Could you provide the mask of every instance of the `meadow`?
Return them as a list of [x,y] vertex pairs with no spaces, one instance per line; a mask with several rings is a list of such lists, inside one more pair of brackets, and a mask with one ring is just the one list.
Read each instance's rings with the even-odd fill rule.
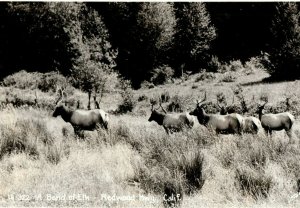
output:
[[[187,79],[177,79],[164,85],[132,91],[136,102],[133,112],[124,114],[114,113],[121,101],[119,93],[115,91],[103,96],[100,107],[110,113],[109,131],[101,130],[84,133],[84,139],[77,138],[74,134],[72,126],[61,119],[52,117],[56,96],[54,92],[46,93],[39,90],[37,96],[35,90],[10,87],[0,87],[1,111],[0,109],[0,206],[86,206],[109,207],[163,207],[169,196],[178,194],[181,207],[298,207],[300,203],[298,192],[300,177],[300,127],[298,119],[300,103],[300,81],[278,82],[270,82],[264,81],[269,75],[261,69],[256,69],[252,73],[232,72],[236,79],[230,80],[227,73],[217,73],[213,78],[206,72],[189,76]],[[296,117],[296,122],[293,128],[293,137],[289,138],[283,131],[277,132],[271,137],[261,133],[257,135],[248,134],[238,135],[217,135],[197,123],[193,129],[167,135],[162,127],[154,122],[147,122],[151,112],[150,100],[163,96],[165,100],[162,104],[166,109],[179,108],[183,111],[189,111],[194,108],[196,99],[201,99],[205,91],[211,104],[206,109],[210,112],[218,112],[215,107],[217,93],[223,93],[229,103],[238,85],[241,89],[246,102],[251,108],[251,114],[257,117],[254,110],[261,97],[267,96],[269,101],[267,110],[276,112],[285,111],[285,98],[290,97],[291,111]],[[67,99],[72,100],[80,99],[83,107],[87,105],[87,95],[77,90]],[[237,97],[234,104],[239,105]],[[35,106],[35,99],[39,101]],[[22,102],[26,105],[17,104]]]

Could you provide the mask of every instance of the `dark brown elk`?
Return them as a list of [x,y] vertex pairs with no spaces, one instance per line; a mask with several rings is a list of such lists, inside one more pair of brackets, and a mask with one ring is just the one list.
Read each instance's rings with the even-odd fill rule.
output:
[[206,99],[206,92],[204,97],[201,101],[197,101],[197,105],[195,109],[188,114],[196,116],[200,124],[201,124],[212,130],[216,131],[216,133],[233,133],[240,134],[242,129],[242,118],[240,115],[236,114],[221,115],[219,114],[207,114],[204,109],[203,106],[204,102]]
[[[257,134],[262,127],[260,120],[258,118],[251,116],[244,116],[240,115],[242,118],[242,132],[245,133],[253,133]],[[231,106],[224,105],[220,105],[218,101],[217,104],[219,106],[220,110],[220,115],[224,115],[229,114],[228,109],[232,109]],[[232,105],[234,102],[234,97],[233,100]]]
[[154,121],[156,122],[164,128],[167,134],[180,131],[184,129],[185,128],[191,128],[194,126],[195,120],[193,116],[189,115],[189,113],[172,114],[168,114],[164,109],[160,102],[160,107],[162,108],[163,112],[159,112],[158,109],[154,109],[154,107],[152,103],[151,115],[148,120],[149,122]]
[[288,136],[291,137],[292,133],[292,127],[295,121],[295,119],[293,115],[288,112],[279,113],[275,114],[272,113],[264,114],[264,108],[267,103],[267,101],[263,104],[258,106],[258,110],[259,118],[261,122],[262,126],[267,133],[272,134],[272,131],[276,131],[285,130]]
[[69,122],[73,127],[76,134],[83,130],[90,130],[90,131],[94,130],[99,126],[105,129],[108,129],[108,124],[109,118],[107,113],[101,109],[87,110],[80,109],[74,110],[72,110],[65,106],[62,102],[63,94],[61,89],[61,95],[57,102],[56,101],[56,106],[54,111],[53,113],[53,117],[61,116],[61,117],[65,122]]

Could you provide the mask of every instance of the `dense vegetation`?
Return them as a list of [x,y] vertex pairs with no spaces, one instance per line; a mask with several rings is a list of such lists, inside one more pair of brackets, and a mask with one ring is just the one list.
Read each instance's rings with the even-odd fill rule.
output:
[[[300,129],[298,119],[300,112],[300,81],[266,82],[266,78],[281,79],[299,78],[299,9],[297,3],[228,3],[178,2],[106,3],[44,2],[16,3],[0,2],[0,10],[0,130],[0,206],[77,206],[130,207],[160,207],[165,202],[164,195],[180,194],[181,207],[241,206],[282,207],[299,207],[300,198],[296,195],[300,186]],[[238,113],[257,117],[257,107],[261,100],[269,101],[265,111],[275,113],[289,111],[297,118],[291,139],[283,132],[277,132],[271,137],[262,134],[218,135],[197,123],[193,129],[169,135],[156,123],[147,121],[152,104],[160,104],[169,112],[185,112],[195,108],[195,100],[201,98],[206,91],[208,101],[204,107],[208,113],[220,112],[217,101]],[[51,117],[58,97],[58,87],[64,88],[64,104],[72,109],[102,108],[110,115],[109,130],[85,131],[82,139],[76,136],[71,125],[58,118]],[[103,199],[102,194],[110,196],[140,196],[149,198],[129,201]],[[60,196],[85,195],[89,200],[72,199],[49,200],[45,197],[49,194]]]
[[140,87],[141,83],[145,81],[157,84],[167,81],[172,77],[188,75],[190,72],[195,73],[205,70],[215,72],[220,70],[220,66],[235,60],[239,60],[243,63],[252,57],[262,54],[266,55],[265,65],[275,79],[299,77],[299,9],[297,3],[138,3],[68,3],[62,2],[12,3],[2,2],[0,6],[1,16],[0,41],[1,45],[0,54],[0,64],[1,78],[20,70],[44,72],[57,71],[71,78],[74,86],[80,88],[89,93],[94,90],[100,93],[107,74],[111,74],[112,70],[131,82],[135,88]]

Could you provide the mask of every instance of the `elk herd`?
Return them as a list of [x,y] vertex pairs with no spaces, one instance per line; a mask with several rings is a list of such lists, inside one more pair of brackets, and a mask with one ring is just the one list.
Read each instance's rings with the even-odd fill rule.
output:
[[215,131],[218,135],[219,133],[232,134],[237,134],[248,133],[257,134],[260,130],[264,130],[264,132],[271,135],[272,131],[276,131],[285,130],[288,136],[291,137],[292,127],[295,121],[294,116],[288,112],[279,113],[275,114],[272,113],[264,114],[264,108],[267,102],[259,105],[257,111],[259,118],[251,116],[244,116],[233,112],[229,113],[225,106],[221,106],[217,103],[220,108],[220,114],[210,114],[206,113],[204,107],[203,107],[206,102],[206,93],[205,91],[204,98],[200,101],[197,100],[196,108],[190,112],[179,114],[168,114],[163,108],[160,102],[160,106],[163,110],[163,113],[157,111],[158,109],[153,110],[153,105],[152,108],[152,112],[149,121],[155,120],[159,125],[162,125],[168,134],[174,130],[178,131],[184,128],[192,128],[194,124],[194,120],[192,116],[195,116],[200,124],[211,130]]
[[[226,106],[222,106],[217,103],[220,109],[220,113],[216,114],[209,114],[205,112],[204,105],[206,102],[206,91],[204,97],[201,101],[197,101],[196,107],[191,112],[179,113],[175,114],[167,113],[163,107],[161,101],[158,108],[154,108],[154,103],[151,104],[151,114],[148,120],[149,122],[154,121],[165,129],[166,133],[169,134],[187,129],[193,128],[198,119],[199,125],[202,125],[218,134],[237,134],[248,133],[257,134],[260,130],[264,130],[265,133],[271,135],[273,131],[285,130],[288,136],[291,137],[292,127],[295,121],[294,116],[288,112],[274,114],[272,113],[264,114],[264,108],[267,102],[259,105],[257,110],[258,118],[251,116],[244,116],[234,112],[229,112]],[[94,130],[99,127],[107,130],[109,122],[109,115],[97,105],[98,109],[88,110],[80,109],[72,110],[65,106],[63,103],[64,94],[62,89],[59,89],[59,99],[58,99],[53,113],[53,117],[61,116],[64,121],[70,123],[73,127],[76,134],[83,130]],[[158,111],[161,107],[162,112]]]

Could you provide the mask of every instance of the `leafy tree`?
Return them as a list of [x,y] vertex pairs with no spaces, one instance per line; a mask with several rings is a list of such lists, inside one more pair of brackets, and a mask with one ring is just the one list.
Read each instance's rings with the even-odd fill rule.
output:
[[[88,6],[84,3],[50,2],[43,2],[35,3],[8,3],[6,11],[8,16],[12,22],[17,23],[13,26],[20,30],[20,34],[15,34],[12,27],[6,28],[7,35],[13,34],[13,39],[9,39],[9,42],[5,48],[9,49],[12,45],[13,51],[9,51],[11,57],[14,51],[17,51],[17,64],[16,67],[18,71],[20,67],[36,71],[43,71],[58,70],[67,75],[71,75],[73,79],[73,84],[91,95],[92,91],[103,94],[108,86],[105,82],[111,82],[110,78],[116,78],[116,76],[110,74],[115,64],[114,60],[117,54],[108,41],[108,32],[98,12]],[[17,44],[13,43],[16,38]],[[23,50],[17,50],[19,48]]]
[[296,3],[286,2],[281,2],[276,4],[276,12],[273,19],[272,24],[271,31],[273,35],[272,37],[271,47],[269,52],[270,56],[269,58],[272,65],[269,68],[273,78],[278,79],[288,79],[293,78],[300,77],[300,27],[300,13]]
[[118,49],[118,56],[116,60],[118,71],[126,78],[131,80],[134,87],[138,87],[143,80],[150,78],[151,70],[162,63],[166,62],[166,54],[171,46],[173,38],[175,23],[175,16],[172,5],[168,3],[162,3],[149,2],[145,3],[115,3],[93,4],[93,7],[97,9],[103,16],[106,24],[110,32],[112,45]]
[[2,19],[1,37],[1,50],[4,56],[4,61],[1,63],[11,72],[23,69],[30,71],[39,71],[43,72],[58,69],[65,73],[65,70],[70,68],[72,58],[72,54],[66,53],[67,49],[67,43],[71,41],[61,26],[60,19],[55,13],[51,12],[51,4],[39,2],[40,3],[19,3],[13,2],[11,3],[1,3],[1,7],[5,8],[2,13],[4,20]]
[[175,38],[174,59],[175,66],[177,70],[183,68],[187,69],[185,70],[197,71],[206,60],[212,41],[216,38],[216,33],[215,29],[210,20],[210,16],[207,11],[205,3],[199,2],[187,2],[183,3],[182,2],[178,3],[174,3],[176,14],[177,22]]

